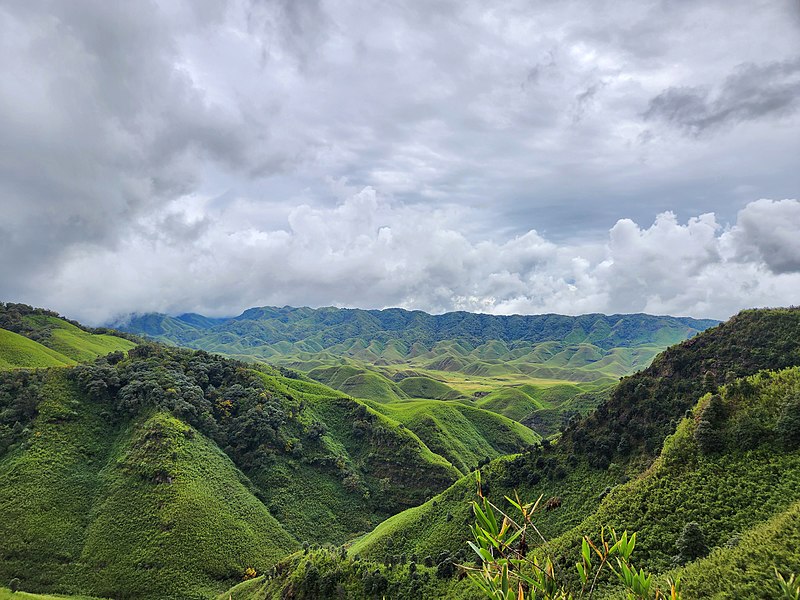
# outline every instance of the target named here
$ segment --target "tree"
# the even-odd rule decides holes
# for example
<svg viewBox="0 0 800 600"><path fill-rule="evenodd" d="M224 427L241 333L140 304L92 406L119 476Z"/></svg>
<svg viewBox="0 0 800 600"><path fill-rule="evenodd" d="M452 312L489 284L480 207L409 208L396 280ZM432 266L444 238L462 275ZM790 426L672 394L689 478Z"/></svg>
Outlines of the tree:
<svg viewBox="0 0 800 600"><path fill-rule="evenodd" d="M692 521L685 525L676 543L676 549L677 553L676 560L679 564L684 564L695 560L708 554L709 550L705 540L705 536L698 522Z"/></svg>

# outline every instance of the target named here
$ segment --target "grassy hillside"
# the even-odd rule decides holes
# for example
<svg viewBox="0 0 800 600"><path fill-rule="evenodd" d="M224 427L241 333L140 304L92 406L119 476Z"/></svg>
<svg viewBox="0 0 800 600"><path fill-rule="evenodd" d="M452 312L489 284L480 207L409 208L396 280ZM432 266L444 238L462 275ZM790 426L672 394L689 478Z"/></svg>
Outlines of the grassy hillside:
<svg viewBox="0 0 800 600"><path fill-rule="evenodd" d="M410 397L399 386L385 377L370 370L349 365L321 367L312 370L307 374L312 378L349 395L355 397L387 402L395 401Z"/></svg>
<svg viewBox="0 0 800 600"><path fill-rule="evenodd" d="M432 452L412 431L366 405L291 372L262 368L258 372L247 365L192 351L148 345L138 346L127 355L115 354L68 369L0 371L0 582L19 577L24 590L128 598L209 598L240 580L248 567L262 573L303 542L340 543L405 508L419 504L453 482L460 474L446 459Z"/></svg>
<svg viewBox="0 0 800 600"><path fill-rule="evenodd" d="M375 410L384 414L412 431L434 452L444 457L464 474L476 468L479 462L507 454L519 452L542 439L536 433L512 420L497 414L456 401L446 402L426 400L411 400L390 404L370 403Z"/></svg>
<svg viewBox="0 0 800 600"><path fill-rule="evenodd" d="M498 389L481 398L477 403L478 407L500 414L517 421L521 421L536 410L543 408L543 405L530 394L525 392L521 387L509 387L511 386Z"/></svg>
<svg viewBox="0 0 800 600"><path fill-rule="evenodd" d="M512 459L499 459L484 468L483 478L492 497L501 498L517 489L526 498L561 498L561 508L543 513L538 527L549 537L555 537L576 526L595 512L606 490L637 476L651 464L667 434L672 432L687 410L693 407L704 394L736 375L747 375L765 369L800 365L800 309L776 309L743 312L724 324L666 351L647 369L622 381L596 411L581 421L573 421L556 446L547 446ZM467 502L475 497L474 481L468 475L429 503L397 515L357 542L351 550L380 560L390 551L387 542L390 537L406 552L438 553L455 551L469 536ZM652 440L663 432L660 443ZM454 517L441 523L449 512Z"/></svg>
<svg viewBox="0 0 800 600"><path fill-rule="evenodd" d="M424 376L413 376L403 378L397 385L408 397L441 400L452 400L462 398L465 396L448 385L440 381Z"/></svg>
<svg viewBox="0 0 800 600"><path fill-rule="evenodd" d="M58 352L11 331L0 329L0 369L49 367L54 366L66 366L75 364L74 360Z"/></svg>
<svg viewBox="0 0 800 600"><path fill-rule="evenodd" d="M0 302L0 369L7 368L62 366L74 364L78 362L89 361L112 352L129 350L136 345L136 341L102 329L89 329L67 320L51 311L33 308L27 305Z"/></svg>

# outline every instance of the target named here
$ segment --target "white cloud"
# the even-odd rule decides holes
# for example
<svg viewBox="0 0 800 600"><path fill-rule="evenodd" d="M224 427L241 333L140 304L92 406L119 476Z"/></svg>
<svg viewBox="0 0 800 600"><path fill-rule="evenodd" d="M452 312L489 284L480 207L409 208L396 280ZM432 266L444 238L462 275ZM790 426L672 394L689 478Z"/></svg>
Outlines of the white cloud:
<svg viewBox="0 0 800 600"><path fill-rule="evenodd" d="M680 223L672 213L661 213L648 228L627 219L618 220L604 240L576 245L552 243L534 231L502 241L470 240L458 227L474 217L468 210L433 210L391 202L367 187L332 208L295 207L281 230L249 226L232 231L225 224L239 221L235 212L251 210L245 201L232 204L215 218L199 221L172 206L163 218L148 218L114 250L87 249L73 253L58 275L37 298L38 302L91 322L99 322L121 313L132 311L198 312L228 316L254 305L334 305L364 307L402 306L436 312L459 309L505 314L522 313L648 312L724 318L746 306L794 304L800 287L800 265L765 254L770 239L755 223L781 233L796 224L800 201L754 201L741 211L737 222L724 229L710 213ZM799 238L782 237L779 246L783 256L798 256Z"/></svg>

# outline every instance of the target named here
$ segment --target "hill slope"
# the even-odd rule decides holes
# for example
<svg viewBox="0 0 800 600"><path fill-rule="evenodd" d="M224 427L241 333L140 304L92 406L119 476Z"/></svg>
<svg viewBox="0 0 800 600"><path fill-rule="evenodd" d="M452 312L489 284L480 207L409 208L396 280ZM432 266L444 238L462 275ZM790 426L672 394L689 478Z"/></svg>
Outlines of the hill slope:
<svg viewBox="0 0 800 600"><path fill-rule="evenodd" d="M518 489L525 498L562 498L562 508L542 514L538 525L546 536L555 537L576 526L595 511L604 489L636 476L650 466L666 436L705 393L730 380L766 369L779 369L800 364L800 309L743 311L726 323L667 350L648 369L624 379L593 414L567 428L557 446L547 446L512 459L499 459L484 469L484 480L491 495L500 499ZM352 552L381 559L389 552L432 554L456 551L469 536L467 502L475 497L474 475L463 478L431 502L396 515L354 545ZM393 539L391 551L387 544L389 537ZM448 512L454 517L446 521Z"/></svg>
<svg viewBox="0 0 800 600"><path fill-rule="evenodd" d="M74 360L23 336L0 328L0 369L48 367L53 366L66 366L75 364Z"/></svg>
<svg viewBox="0 0 800 600"><path fill-rule="evenodd" d="M447 460L434 453L410 430L362 403L291 373L265 368L256 371L243 364L202 353L147 344L132 349L126 357L118 353L69 369L0 371L0 582L19 577L24 590L134 598L208 598L240 580L249 566L261 573L304 541L340 543L402 509L420 503L455 480L460 474Z"/></svg>
<svg viewBox="0 0 800 600"><path fill-rule="evenodd" d="M0 303L0 368L11 368L63 366L91 360L99 356L118 351L127 351L136 345L135 340L123 337L117 332L113 332L103 329L89 329L67 320L48 310L32 308L26 304Z"/></svg>

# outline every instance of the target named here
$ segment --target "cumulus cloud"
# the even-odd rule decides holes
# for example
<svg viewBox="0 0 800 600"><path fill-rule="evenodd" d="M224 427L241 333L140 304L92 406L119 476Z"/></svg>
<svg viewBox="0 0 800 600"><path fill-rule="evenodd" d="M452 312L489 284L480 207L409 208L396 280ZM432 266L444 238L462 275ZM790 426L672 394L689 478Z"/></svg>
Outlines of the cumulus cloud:
<svg viewBox="0 0 800 600"><path fill-rule="evenodd" d="M436 310L463 308L501 312L615 310L664 310L722 315L749 300L784 301L784 284L795 276L797 255L790 229L774 228L794 218L791 203L747 205L752 198L793 198L800 187L797 91L800 12L795 2L706 0L675 7L659 0L572 0L556 3L455 1L386 3L246 0L114 3L97 0L11 0L0 7L0 298L46 305L98 322L115 310L201 310L220 314L258 303L404 305ZM745 286L737 293L705 291L726 278ZM653 264L663 245L673 258ZM683 135L700 129L716 135Z"/></svg>
<svg viewBox="0 0 800 600"><path fill-rule="evenodd" d="M661 213L650 226L643 227L626 218L616 222L604 239L582 244L556 244L534 231L499 241L470 239L459 228L474 216L459 208L430 211L420 206L407 206L382 198L373 188L364 188L332 208L295 207L282 229L265 229L255 225L229 230L225 223L237 222L244 205L230 206L203 223L193 220L179 205L171 206L169 217L181 244L172 244L161 219L149 219L112 251L75 250L55 281L42 294L40 301L92 322L100 322L120 313L137 311L194 312L230 316L251 305L329 305L371 307L403 306L436 312L461 309L501 314L551 312L574 314L589 312L643 312L693 315L723 318L746 306L796 303L800 282L800 240L780 237L782 232L797 231L800 202L759 200L746 205L733 225L725 227L710 213L680 223L673 213Z"/></svg>

